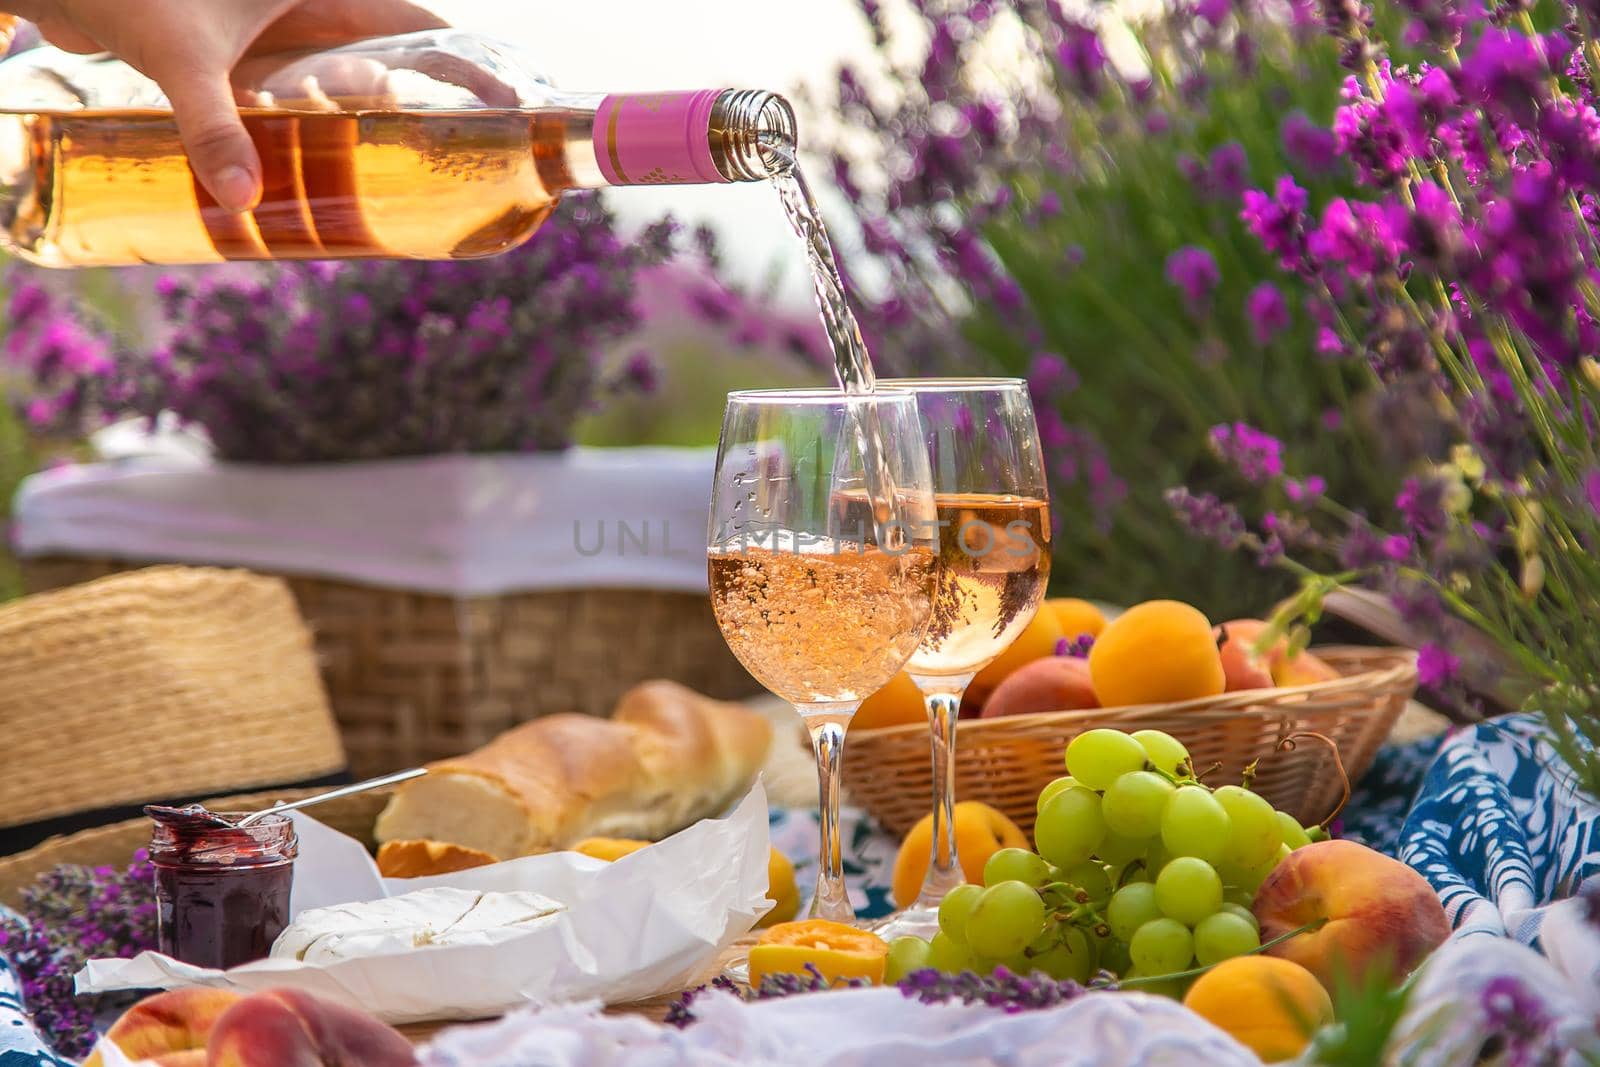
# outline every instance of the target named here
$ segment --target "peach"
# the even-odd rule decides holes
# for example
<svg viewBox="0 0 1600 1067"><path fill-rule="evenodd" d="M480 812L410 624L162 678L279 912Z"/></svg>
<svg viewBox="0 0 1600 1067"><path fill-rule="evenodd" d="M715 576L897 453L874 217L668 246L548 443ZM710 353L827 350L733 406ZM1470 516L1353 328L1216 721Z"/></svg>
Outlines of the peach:
<svg viewBox="0 0 1600 1067"><path fill-rule="evenodd" d="M1282 663L1274 673L1274 680L1279 686L1288 687L1306 685L1336 680L1342 675L1329 664L1309 651L1303 651L1297 656Z"/></svg>
<svg viewBox="0 0 1600 1067"><path fill-rule="evenodd" d="M1002 812L984 803L973 801L961 801L954 806L953 814L958 862L967 881L981 885L984 867L994 852L1007 847L1029 849L1031 844L1024 832ZM903 908L910 905L920 893L930 861L932 846L932 814L921 819L906 836L897 854L892 875L892 894L897 906Z"/></svg>
<svg viewBox="0 0 1600 1067"><path fill-rule="evenodd" d="M981 717L994 717L1041 712L1093 708L1098 707L1086 660L1068 656L1052 656L1025 665L1006 677L988 698L981 711Z"/></svg>
<svg viewBox="0 0 1600 1067"><path fill-rule="evenodd" d="M1311 684L1338 679L1342 675L1330 665L1309 651L1303 651L1291 658L1287 655L1288 641L1286 637L1282 637L1263 653L1270 675L1269 685L1287 687ZM1221 651L1226 668L1229 658L1228 647L1238 642L1239 649L1234 656L1250 654L1269 625L1266 621L1255 619L1240 619L1225 623L1219 628L1225 636ZM1235 689L1230 675L1229 691ZM1241 686L1237 688L1255 688L1259 686Z"/></svg>
<svg viewBox="0 0 1600 1067"><path fill-rule="evenodd" d="M242 997L232 991L200 987L188 987L155 994L139 1001L120 1016L107 1031L106 1036L131 1060L151 1059L185 1051L204 1050L216 1022ZM84 1067L103 1067L102 1057L96 1052L85 1061Z"/></svg>
<svg viewBox="0 0 1600 1067"><path fill-rule="evenodd" d="M1256 689L1271 688L1275 683L1272 675L1270 658L1256 653L1254 647L1256 638L1265 624L1257 620L1233 620L1216 628L1219 652L1226 681L1226 691L1231 692Z"/></svg>
<svg viewBox="0 0 1600 1067"><path fill-rule="evenodd" d="M207 1067L208 1052L203 1049L192 1049L164 1054L147 1061L139 1061L139 1067L198 1067Z"/></svg>
<svg viewBox="0 0 1600 1067"><path fill-rule="evenodd" d="M207 1067L414 1067L417 1061L410 1042L393 1028L360 1011L320 999L297 989L281 988L262 991L238 1001L218 1019L211 1033Z"/></svg>
<svg viewBox="0 0 1600 1067"><path fill-rule="evenodd" d="M1285 856L1258 888L1253 907L1263 943L1321 918L1328 921L1319 929L1299 934L1270 950L1271 954L1303 965L1330 989L1341 972L1360 978L1370 971L1379 970L1397 983L1447 938L1451 929L1440 901L1428 882L1408 865L1347 840L1328 840L1307 844Z"/></svg>

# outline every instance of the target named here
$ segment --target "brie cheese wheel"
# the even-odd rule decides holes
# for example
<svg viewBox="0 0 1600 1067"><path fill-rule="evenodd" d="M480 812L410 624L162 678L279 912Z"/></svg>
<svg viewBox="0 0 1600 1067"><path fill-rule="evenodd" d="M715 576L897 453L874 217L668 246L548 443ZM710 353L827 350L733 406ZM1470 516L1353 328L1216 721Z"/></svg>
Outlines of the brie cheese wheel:
<svg viewBox="0 0 1600 1067"><path fill-rule="evenodd" d="M427 947L460 944L491 944L519 936L552 919L565 905L533 892L485 892L448 888L432 888L392 897L305 911L284 930L272 947L270 957L301 960L310 963L330 963L345 959L389 954Z"/></svg>

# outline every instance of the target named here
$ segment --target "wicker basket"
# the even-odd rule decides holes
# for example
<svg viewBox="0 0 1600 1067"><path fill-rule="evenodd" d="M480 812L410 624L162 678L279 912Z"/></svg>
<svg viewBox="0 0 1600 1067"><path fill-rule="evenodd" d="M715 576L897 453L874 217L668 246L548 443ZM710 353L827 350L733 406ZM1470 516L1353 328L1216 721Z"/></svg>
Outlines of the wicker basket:
<svg viewBox="0 0 1600 1067"><path fill-rule="evenodd" d="M39 824L95 825L107 811L150 802L323 780L344 771L345 758L316 667L309 633L282 581L246 573L198 568L157 568L0 605L0 829L26 844Z"/></svg>
<svg viewBox="0 0 1600 1067"><path fill-rule="evenodd" d="M1085 730L1098 727L1165 730L1183 741L1199 769L1222 764L1206 781L1214 783L1237 782L1246 763L1260 759L1254 787L1276 806L1308 824L1323 819L1339 801L1345 787L1338 763L1353 781L1367 768L1416 687L1415 656L1410 650L1330 647L1315 650L1344 676L1339 680L1292 688L1236 693L1178 704L1046 713L962 722L957 753L957 798L994 805L1031 834L1038 794L1049 781L1065 773L1062 758L1068 740ZM910 725L850 731L843 777L849 794L891 832L901 836L929 812L932 782L927 727ZM1288 751L1276 751L1280 740L1301 732L1321 733L1338 745L1339 761L1327 746L1308 738Z"/></svg>
<svg viewBox="0 0 1600 1067"><path fill-rule="evenodd" d="M286 579L315 635L324 679L354 775L366 777L474 750L521 721L554 711L609 714L622 694L640 681L667 677L718 699L740 698L761 691L726 647L704 594L606 589L520 593L495 597L454 598L292 575ZM32 590L60 587L141 564L43 556L23 562L24 580Z"/></svg>

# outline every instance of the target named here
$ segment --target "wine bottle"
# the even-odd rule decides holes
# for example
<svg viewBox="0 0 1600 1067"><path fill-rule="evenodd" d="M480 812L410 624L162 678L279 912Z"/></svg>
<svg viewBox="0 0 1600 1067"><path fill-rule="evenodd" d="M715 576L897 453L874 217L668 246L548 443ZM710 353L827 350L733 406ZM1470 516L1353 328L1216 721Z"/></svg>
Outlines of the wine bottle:
<svg viewBox="0 0 1600 1067"><path fill-rule="evenodd" d="M186 264L241 260L360 258L468 259L504 252L531 237L565 191L616 185L713 183L761 180L792 155L796 122L787 101L770 92L727 90L616 94L563 92L535 73L514 48L453 29L372 39L325 51L253 58L240 65L232 77L243 120L262 158L264 194L256 209L239 215L220 208L193 176L165 96L155 84L119 60L38 47L0 62L0 244L29 262L54 267L148 263Z"/></svg>

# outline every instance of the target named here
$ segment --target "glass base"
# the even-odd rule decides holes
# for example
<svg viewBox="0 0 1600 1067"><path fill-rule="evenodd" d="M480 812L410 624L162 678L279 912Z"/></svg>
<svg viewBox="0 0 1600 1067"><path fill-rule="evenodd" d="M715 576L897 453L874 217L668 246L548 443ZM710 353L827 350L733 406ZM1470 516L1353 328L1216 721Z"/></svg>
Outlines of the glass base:
<svg viewBox="0 0 1600 1067"><path fill-rule="evenodd" d="M749 962L748 951L740 953L737 957L725 962L722 969L722 975L742 987L749 987Z"/></svg>
<svg viewBox="0 0 1600 1067"><path fill-rule="evenodd" d="M928 906L919 903L872 924L871 931L886 941L905 936L914 936L928 941L939 931L937 906Z"/></svg>

